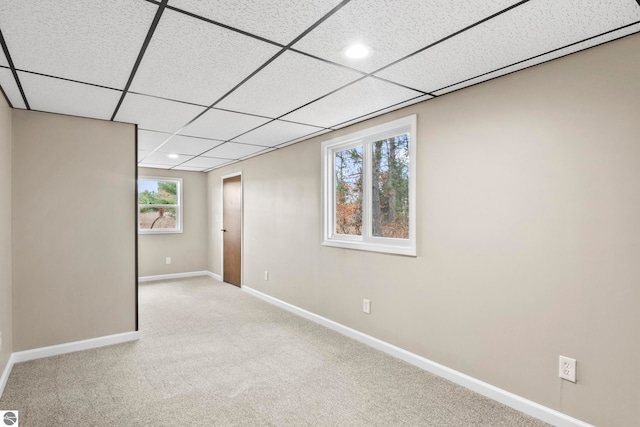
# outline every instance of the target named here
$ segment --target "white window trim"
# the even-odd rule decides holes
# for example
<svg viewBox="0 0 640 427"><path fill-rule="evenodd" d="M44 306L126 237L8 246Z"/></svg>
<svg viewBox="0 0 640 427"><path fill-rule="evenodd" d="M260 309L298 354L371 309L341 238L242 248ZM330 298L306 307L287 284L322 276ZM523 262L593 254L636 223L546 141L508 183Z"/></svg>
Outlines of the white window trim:
<svg viewBox="0 0 640 427"><path fill-rule="evenodd" d="M322 245L344 248L412 256L416 256L416 177L417 115L411 115L406 117L326 141L322 145L322 207L323 211L322 222ZM371 162L366 147L374 141L399 134L409 132L409 239L401 239L377 237L370 236L371 210L368 206L371 199L371 186L366 184L371 175ZM359 145L363 145L363 172L365 179L363 198L364 208L362 236L344 235L336 235L335 230L335 215L334 152L352 148Z"/></svg>
<svg viewBox="0 0 640 427"><path fill-rule="evenodd" d="M183 182L182 178L170 177L144 176L138 176L138 183L145 180L150 181L169 181L178 183L177 188L177 197L178 205L156 204L144 205L150 207L164 207L162 208L172 207L176 208L176 229L140 229L140 203L137 204L137 222L138 234L176 234L183 233ZM136 185L136 191L138 191L138 185Z"/></svg>

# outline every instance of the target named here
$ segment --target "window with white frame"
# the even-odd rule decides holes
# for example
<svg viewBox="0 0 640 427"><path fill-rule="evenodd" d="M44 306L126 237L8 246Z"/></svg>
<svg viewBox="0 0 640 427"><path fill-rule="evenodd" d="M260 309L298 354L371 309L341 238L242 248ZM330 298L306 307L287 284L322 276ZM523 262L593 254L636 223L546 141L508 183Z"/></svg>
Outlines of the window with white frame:
<svg viewBox="0 0 640 427"><path fill-rule="evenodd" d="M182 179L178 178L146 177L139 177L138 182L138 232L142 234L169 233L182 233Z"/></svg>
<svg viewBox="0 0 640 427"><path fill-rule="evenodd" d="M415 256L416 252L415 177L416 165L416 115L406 117L328 141L322 144L323 170L323 245Z"/></svg>

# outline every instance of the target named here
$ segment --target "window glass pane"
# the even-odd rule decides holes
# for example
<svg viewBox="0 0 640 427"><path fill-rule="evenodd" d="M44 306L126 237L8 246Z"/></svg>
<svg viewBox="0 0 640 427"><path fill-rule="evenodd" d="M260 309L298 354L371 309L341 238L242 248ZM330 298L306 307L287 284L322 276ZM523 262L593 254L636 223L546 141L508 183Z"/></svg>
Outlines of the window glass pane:
<svg viewBox="0 0 640 427"><path fill-rule="evenodd" d="M139 216L140 224L140 229L152 229L156 230L169 229L176 229L176 208L161 208L141 207Z"/></svg>
<svg viewBox="0 0 640 427"><path fill-rule="evenodd" d="M177 182L167 181L140 180L138 186L138 204L177 204Z"/></svg>
<svg viewBox="0 0 640 427"><path fill-rule="evenodd" d="M373 142L372 147L372 198L371 202L372 236L380 237L409 239L409 134L405 133L397 136Z"/></svg>
<svg viewBox="0 0 640 427"><path fill-rule="evenodd" d="M335 234L358 235L362 235L362 204L363 188L362 184L363 172L363 147L359 146L354 148L342 151L336 152L334 157L335 171Z"/></svg>

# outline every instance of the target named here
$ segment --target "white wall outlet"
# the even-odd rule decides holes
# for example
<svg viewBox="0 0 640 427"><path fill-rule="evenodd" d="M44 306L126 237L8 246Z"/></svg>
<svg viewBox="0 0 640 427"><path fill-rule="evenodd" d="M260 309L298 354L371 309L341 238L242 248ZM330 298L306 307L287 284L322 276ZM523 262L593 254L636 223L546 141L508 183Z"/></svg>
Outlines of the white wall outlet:
<svg viewBox="0 0 640 427"><path fill-rule="evenodd" d="M569 358L564 356L559 356L559 377L561 378L576 383L576 371L577 363L576 359Z"/></svg>
<svg viewBox="0 0 640 427"><path fill-rule="evenodd" d="M265 270L264 273L264 280L267 281L269 280L269 272Z"/></svg>
<svg viewBox="0 0 640 427"><path fill-rule="evenodd" d="M166 257L166 260L165 261L167 265L171 264L172 260L171 257Z"/></svg>
<svg viewBox="0 0 640 427"><path fill-rule="evenodd" d="M371 310L371 303L369 299L363 299L363 302L362 309L364 313L370 314Z"/></svg>

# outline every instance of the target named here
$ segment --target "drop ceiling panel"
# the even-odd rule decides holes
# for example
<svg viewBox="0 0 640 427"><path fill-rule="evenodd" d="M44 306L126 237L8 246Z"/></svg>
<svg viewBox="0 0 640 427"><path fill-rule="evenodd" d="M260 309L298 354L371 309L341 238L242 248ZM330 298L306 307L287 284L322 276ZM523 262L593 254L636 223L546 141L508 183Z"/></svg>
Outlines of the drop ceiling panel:
<svg viewBox="0 0 640 427"><path fill-rule="evenodd" d="M366 78L343 89L283 117L283 119L323 127L329 127L376 111L398 103L403 102L420 95L418 92L372 78Z"/></svg>
<svg viewBox="0 0 640 427"><path fill-rule="evenodd" d="M137 161L139 162L143 159L148 155L152 152L151 151L139 150L138 149L137 156Z"/></svg>
<svg viewBox="0 0 640 427"><path fill-rule="evenodd" d="M287 44L340 3L340 0L259 0L223 0L213 1L191 0L170 0L170 5L247 32L283 44Z"/></svg>
<svg viewBox="0 0 640 427"><path fill-rule="evenodd" d="M217 107L251 113L275 118L287 113L298 107L314 100L321 96L361 77L360 73L289 51L280 56L241 87L226 98Z"/></svg>
<svg viewBox="0 0 640 427"><path fill-rule="evenodd" d="M230 162L230 159L226 159L203 157L197 157L179 166L181 168L187 167L198 168L202 170L219 166Z"/></svg>
<svg viewBox="0 0 640 427"><path fill-rule="evenodd" d="M173 166L172 170L191 171L200 172L205 170L209 168L207 167L199 167L185 166L182 165L174 167Z"/></svg>
<svg viewBox="0 0 640 427"><path fill-rule="evenodd" d="M422 102L433 98L429 95L425 95L416 98L409 101L398 104L388 108L383 109L367 115L333 126L334 129L338 129L346 127L350 125L370 119L399 109Z"/></svg>
<svg viewBox="0 0 640 427"><path fill-rule="evenodd" d="M105 1L101 0L69 1L47 0L34 1L14 0L3 0L0 4L0 26L16 68L121 89L125 86L158 6L144 1L118 0Z"/></svg>
<svg viewBox="0 0 640 427"><path fill-rule="evenodd" d="M142 162L140 163L138 163L138 167L150 168L163 169L169 169L170 167L171 166L160 164L154 164Z"/></svg>
<svg viewBox="0 0 640 427"><path fill-rule="evenodd" d="M242 144L239 143L227 142L207 152L202 156L229 159L239 159L252 154L265 150L266 147Z"/></svg>
<svg viewBox="0 0 640 427"><path fill-rule="evenodd" d="M18 71L18 75L30 106L34 110L63 114L109 120L121 95L120 91L78 83Z"/></svg>
<svg viewBox="0 0 640 427"><path fill-rule="evenodd" d="M188 137L180 135L175 135L165 144L160 147L158 151L166 153L173 153L189 155L199 155L210 150L216 146L221 144L223 141L212 140L194 137Z"/></svg>
<svg viewBox="0 0 640 427"><path fill-rule="evenodd" d="M136 92L189 102L210 105L231 89L273 55L279 51L278 47L255 39L167 9L162 17L141 63L131 87Z"/></svg>
<svg viewBox="0 0 640 427"><path fill-rule="evenodd" d="M280 144L275 149L279 149L308 139L333 131L330 129L323 129L323 130L309 134L299 138Z"/></svg>
<svg viewBox="0 0 640 427"><path fill-rule="evenodd" d="M13 75L12 70L4 68L0 68L0 85L13 106L15 108L26 108L20 92Z"/></svg>
<svg viewBox="0 0 640 427"><path fill-rule="evenodd" d="M10 67L9 66L9 64L7 60L3 50L0 50L0 66Z"/></svg>
<svg viewBox="0 0 640 427"><path fill-rule="evenodd" d="M376 1L352 1L293 46L293 48L365 71L372 72L390 63L508 7L515 4L518 0L501 0L465 2L446 0L415 1L380 0ZM358 60L351 60L341 55L345 48L355 42L365 43L372 51L368 58Z"/></svg>
<svg viewBox="0 0 640 427"><path fill-rule="evenodd" d="M229 140L271 120L267 118L237 113L216 109L210 109L204 114L183 130L181 134L206 138L222 140Z"/></svg>
<svg viewBox="0 0 640 427"><path fill-rule="evenodd" d="M117 121L133 123L137 123L141 129L173 133L181 128L192 119L202 112L205 108L197 106L141 95L128 93L126 96L116 116Z"/></svg>
<svg viewBox="0 0 640 427"><path fill-rule="evenodd" d="M178 155L177 158L170 158L167 153L156 152L146 156L142 161L144 163L159 165L174 166L178 165L187 161L193 158L193 156L182 155Z"/></svg>
<svg viewBox="0 0 640 427"><path fill-rule="evenodd" d="M170 137L171 137L172 133L166 133L142 130L138 130L138 150L152 151L154 150Z"/></svg>
<svg viewBox="0 0 640 427"><path fill-rule="evenodd" d="M630 1L623 2L615 1L615 6L609 1L575 0L571 1L539 0L526 3L512 10L382 71L379 76L430 92L435 91L459 82L515 63L585 39L622 26L640 20L640 8L637 3Z"/></svg>
<svg viewBox="0 0 640 427"><path fill-rule="evenodd" d="M640 32L640 24L636 24L621 30L615 31L605 35L561 49L551 53L544 55L492 72L483 75L463 82L459 84L455 84L434 93L437 95L442 95L465 87L485 81L513 72L576 52L632 34Z"/></svg>
<svg viewBox="0 0 640 427"><path fill-rule="evenodd" d="M300 137L322 130L321 128L294 123L281 121L277 120L269 123L239 137L234 141L270 147L281 144Z"/></svg>

